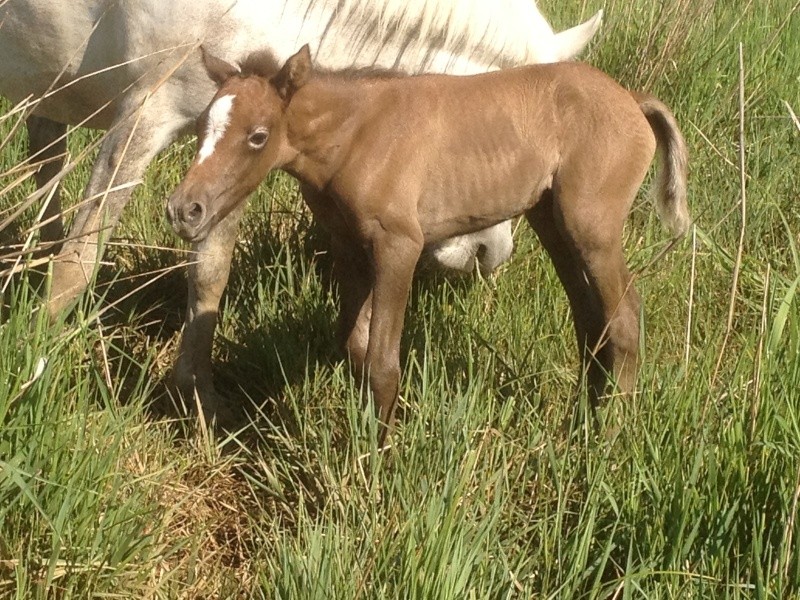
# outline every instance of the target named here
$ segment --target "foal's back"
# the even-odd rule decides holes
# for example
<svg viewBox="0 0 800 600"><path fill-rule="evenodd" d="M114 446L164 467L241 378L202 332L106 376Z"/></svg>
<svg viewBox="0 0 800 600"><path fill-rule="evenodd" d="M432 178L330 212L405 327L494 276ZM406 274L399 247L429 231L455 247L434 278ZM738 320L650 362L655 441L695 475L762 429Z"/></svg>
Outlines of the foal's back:
<svg viewBox="0 0 800 600"><path fill-rule="evenodd" d="M343 89L360 98L345 167L356 171L359 176L347 179L361 181L362 193L376 197L395 194L391 186L402 186L402 195L414 204L426 241L432 242L469 229L479 229L522 213L551 186L560 165L579 154L594 163L605 160L625 140L642 149L646 165L651 161L655 143L650 127L630 93L601 71L579 62L525 67L466 77L429 75L406 78L365 79L341 83Z"/></svg>

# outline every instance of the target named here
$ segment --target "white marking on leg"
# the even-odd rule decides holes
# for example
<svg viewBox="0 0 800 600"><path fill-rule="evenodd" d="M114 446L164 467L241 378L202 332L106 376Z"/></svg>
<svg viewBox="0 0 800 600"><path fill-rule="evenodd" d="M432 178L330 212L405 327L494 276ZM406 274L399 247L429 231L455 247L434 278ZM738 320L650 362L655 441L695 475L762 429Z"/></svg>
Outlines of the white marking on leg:
<svg viewBox="0 0 800 600"><path fill-rule="evenodd" d="M204 140L198 154L198 165L212 155L218 142L224 134L230 121L230 113L232 108L235 95L227 95L217 99L211 106L208 113L207 124Z"/></svg>

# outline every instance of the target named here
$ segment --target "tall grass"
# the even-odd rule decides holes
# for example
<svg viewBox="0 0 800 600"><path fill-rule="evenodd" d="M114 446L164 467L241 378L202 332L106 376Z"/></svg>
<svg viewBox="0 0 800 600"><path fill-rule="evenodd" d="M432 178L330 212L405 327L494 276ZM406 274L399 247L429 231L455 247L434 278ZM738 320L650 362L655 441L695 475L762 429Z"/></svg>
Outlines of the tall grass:
<svg viewBox="0 0 800 600"><path fill-rule="evenodd" d="M388 452L375 448L375 424L345 366L332 349L335 303L325 284L328 260L290 179L275 175L254 197L242 231L215 349L217 386L245 410L241 430L219 434L176 416L163 384L177 343L184 302L183 252L163 221L163 202L188 164L189 149L177 147L157 159L125 216L94 288L67 324L54 329L39 309L46 278L28 268L2 278L0 300L0 597L273 598L799 598L800 404L800 252L800 129L791 116L800 112L800 4L793 0L751 2L618 0L573 2L542 1L541 8L561 29L603 7L607 19L588 59L632 87L650 89L674 109L691 149L691 205L696 224L691 235L665 254L667 239L643 193L627 225L626 248L644 303L645 344L637 396L630 401L612 400L601 410L599 431L575 417L577 356L566 300L545 254L525 226L518 229L515 259L491 280L423 275L413 291L403 343L405 362L400 418ZM9 136L17 117L6 103L0 116L0 220L21 206L34 188L23 176L24 135ZM77 203L88 176L91 153L63 181L65 204ZM2 244L18 243L37 218L33 205L1 232ZM96 141L97 135L75 130L69 145L74 158Z"/></svg>

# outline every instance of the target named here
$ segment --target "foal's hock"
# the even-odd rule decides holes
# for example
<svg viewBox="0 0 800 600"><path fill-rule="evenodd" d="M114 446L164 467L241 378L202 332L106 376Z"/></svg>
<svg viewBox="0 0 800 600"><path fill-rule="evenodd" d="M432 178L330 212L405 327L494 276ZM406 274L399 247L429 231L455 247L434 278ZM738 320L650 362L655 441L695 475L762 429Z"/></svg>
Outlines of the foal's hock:
<svg viewBox="0 0 800 600"><path fill-rule="evenodd" d="M264 57L248 62L249 73L207 55L206 68L220 89L200 122L200 150L187 175L169 200L168 214L177 233L195 243L214 235L215 225L239 206L271 170L280 167L300 180L305 197L316 218L331 232L341 306L339 330L344 346L356 368L367 374L381 420L388 428L397 396L400 372L399 348L405 308L415 266L425 246L524 214L551 257L569 299L591 400L595 401L608 390L608 373L623 393L634 390L639 339L639 299L623 257L622 227L657 147L662 151L656 190L657 211L674 235L684 234L690 222L686 199L686 147L674 117L665 105L651 96L629 92L597 69L578 63L533 66L468 77L439 76L387 77L314 71L307 46L280 67Z"/></svg>

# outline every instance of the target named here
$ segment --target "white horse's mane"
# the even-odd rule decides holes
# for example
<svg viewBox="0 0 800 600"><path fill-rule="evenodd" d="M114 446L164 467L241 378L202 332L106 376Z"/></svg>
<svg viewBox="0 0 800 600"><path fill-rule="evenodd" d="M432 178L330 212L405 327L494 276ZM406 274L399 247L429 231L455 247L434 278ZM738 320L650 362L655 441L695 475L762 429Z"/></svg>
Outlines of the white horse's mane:
<svg viewBox="0 0 800 600"><path fill-rule="evenodd" d="M373 45L376 38L400 53L393 66L400 67L405 53L409 62L419 64L418 71L430 67L434 52L468 61L476 65L475 70L554 61L560 57L553 31L542 17L533 1L506 0L305 0L309 10L332 13L327 31L336 31L337 39L342 39L341 31L350 32L351 55L376 54L370 58L376 62L386 62L386 57L378 57L383 50ZM459 70L472 70L462 66ZM420 53L425 57L420 62Z"/></svg>

